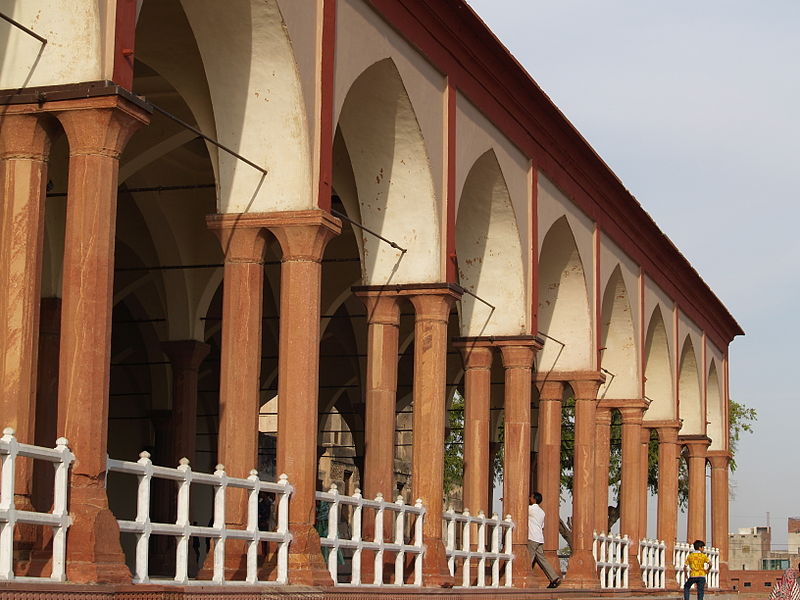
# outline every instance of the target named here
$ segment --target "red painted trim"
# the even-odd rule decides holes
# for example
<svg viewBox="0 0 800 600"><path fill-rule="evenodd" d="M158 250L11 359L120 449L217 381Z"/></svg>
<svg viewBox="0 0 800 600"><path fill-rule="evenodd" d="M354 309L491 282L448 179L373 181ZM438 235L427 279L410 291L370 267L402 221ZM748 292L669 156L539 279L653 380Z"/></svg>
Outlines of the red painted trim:
<svg viewBox="0 0 800 600"><path fill-rule="evenodd" d="M532 258L531 263L531 268L532 272L530 277L531 285L531 331L534 335L538 335L539 271L539 261L538 200L538 169L535 163L531 161L530 165L531 177L531 221L532 225L530 239L531 254Z"/></svg>
<svg viewBox="0 0 800 600"><path fill-rule="evenodd" d="M682 310L722 348L743 331L709 287L587 142L463 0L436 2L428 0L366 0L380 15L415 47L507 137L530 158L535 158L540 169L621 248L644 269L645 273L662 289L680 304Z"/></svg>
<svg viewBox="0 0 800 600"><path fill-rule="evenodd" d="M319 127L320 144L319 153L319 185L317 202L320 209L331 211L333 144L334 129L333 116L336 31L336 16L337 0L322 0L322 20L320 74L320 104Z"/></svg>
<svg viewBox="0 0 800 600"><path fill-rule="evenodd" d="M680 419L680 390L681 362L682 348L680 343L679 318L679 310L676 305L672 307L673 329L675 368L674 393L675 401L675 411L676 418Z"/></svg>
<svg viewBox="0 0 800 600"><path fill-rule="evenodd" d="M115 28L114 35L113 73L112 78L113 82L128 90L132 90L133 84L135 37L136 19L136 0L116 0Z"/></svg>
<svg viewBox="0 0 800 600"><path fill-rule="evenodd" d="M602 357L600 347L602 336L602 295L603 290L601 290L603 280L601 269L601 231L599 226L595 226L593 234L594 276L594 311L595 315L594 320L594 342L596 361L596 367L598 372L602 366Z"/></svg>
<svg viewBox="0 0 800 600"><path fill-rule="evenodd" d="M646 307L645 296L646 292L645 283L645 275L642 269L640 268L638 279L638 290L639 296L638 300L639 308L639 345L640 349L639 354L639 367L641 387L641 396L645 397L645 383L646 385L645 372L646 362L647 358L645 354L646 337L647 333L646 328L649 324L645 315Z"/></svg>
<svg viewBox="0 0 800 600"><path fill-rule="evenodd" d="M446 92L446 165L445 188L446 222L446 251L447 255L446 268L446 281L450 283L458 283L456 240L456 119L457 112L456 107L457 92L448 80Z"/></svg>

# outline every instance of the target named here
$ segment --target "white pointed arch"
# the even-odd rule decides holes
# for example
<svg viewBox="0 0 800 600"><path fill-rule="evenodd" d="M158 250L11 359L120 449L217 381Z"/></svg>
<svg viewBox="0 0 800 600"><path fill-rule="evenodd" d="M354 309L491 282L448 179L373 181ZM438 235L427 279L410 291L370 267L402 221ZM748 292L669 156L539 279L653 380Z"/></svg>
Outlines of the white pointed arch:
<svg viewBox="0 0 800 600"><path fill-rule="evenodd" d="M725 403L723 400L722 389L723 389L716 361L713 358L708 369L707 382L707 407L708 435L711 439L711 444L708 450L727 450L727 416L725 412Z"/></svg>
<svg viewBox="0 0 800 600"><path fill-rule="evenodd" d="M222 3L212 0L182 0L181 4L193 31L202 60L212 103L218 140L269 171L266 175L226 153L218 153L219 193L218 210L225 213L282 211L312 208L315 204L307 115L298 69L287 28L276 0L246 0Z"/></svg>
<svg viewBox="0 0 800 600"><path fill-rule="evenodd" d="M632 398L639 398L638 355L631 310L630 297L622 275L621 266L617 265L613 271L603 295L601 319L601 332L600 347L602 351L602 361L601 366L614 376L607 375L604 383L599 392L599 397Z"/></svg>
<svg viewBox="0 0 800 600"><path fill-rule="evenodd" d="M651 314L645 339L644 356L644 394L646 401L651 402L645 414L645 420L674 420L677 416L673 380L673 373L669 341L661 308L657 305Z"/></svg>
<svg viewBox="0 0 800 600"><path fill-rule="evenodd" d="M347 94L340 116L339 127L348 152L358 195L358 203L362 224L407 249L407 254L402 254L374 236L361 233L363 250L362 265L365 284L408 283L434 282L440 280L440 218L427 149L415 112L397 68L391 59L384 59L368 67L354 82Z"/></svg>
<svg viewBox="0 0 800 600"><path fill-rule="evenodd" d="M701 435L706 433L705 413L701 390L700 371L698 367L697 355L690 335L687 335L682 348L678 376L678 389L679 417L683 421L680 433L684 435Z"/></svg>
<svg viewBox="0 0 800 600"><path fill-rule="evenodd" d="M459 205L456 224L456 242L459 282L462 286L494 306L494 310L468 294L461 299L461 334L467 336L492 335L517 335L526 333L526 300L523 256L518 225L504 176L494 151L490 149L477 159L467 176Z"/></svg>
<svg viewBox="0 0 800 600"><path fill-rule="evenodd" d="M543 240L539 260L539 301L538 324L539 330L564 344L563 349L559 344L548 339L538 360L539 370L575 371L592 368L592 335L589 299L584 269L574 236L565 215L555 221Z"/></svg>

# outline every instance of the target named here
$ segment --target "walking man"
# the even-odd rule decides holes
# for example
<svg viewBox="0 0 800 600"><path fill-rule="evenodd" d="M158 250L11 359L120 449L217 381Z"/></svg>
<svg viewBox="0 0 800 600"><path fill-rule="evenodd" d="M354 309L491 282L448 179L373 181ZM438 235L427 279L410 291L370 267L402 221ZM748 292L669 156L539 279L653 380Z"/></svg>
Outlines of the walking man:
<svg viewBox="0 0 800 600"><path fill-rule="evenodd" d="M539 492L535 492L529 496L528 523L528 547L533 560L532 565L538 563L551 583L546 587L555 588L559 586L561 582L561 577L553 568L545 557L543 549L544 539L543 533L545 514L540 505L542 501L542 497Z"/></svg>
<svg viewBox="0 0 800 600"><path fill-rule="evenodd" d="M694 551L687 556L685 563L685 568L688 572L689 576L684 585L684 600L689 600L691 587L697 585L697 596L698 600L703 600L706 581L706 574L710 571L711 564L708 556L703 552L705 545L704 541L700 540L694 540L693 545Z"/></svg>

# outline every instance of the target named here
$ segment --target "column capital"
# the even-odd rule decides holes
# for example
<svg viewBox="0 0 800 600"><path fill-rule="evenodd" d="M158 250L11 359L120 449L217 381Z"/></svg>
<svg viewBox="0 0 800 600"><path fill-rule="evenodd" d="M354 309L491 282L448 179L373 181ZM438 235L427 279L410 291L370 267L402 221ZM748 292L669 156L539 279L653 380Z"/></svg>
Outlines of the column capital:
<svg viewBox="0 0 800 600"><path fill-rule="evenodd" d="M263 264L266 250L267 232L263 224L258 223L250 214L229 213L208 215L206 219L207 226L217 237L221 245L225 264L246 263L252 263Z"/></svg>
<svg viewBox="0 0 800 600"><path fill-rule="evenodd" d="M129 139L138 128L149 123L149 113L139 106L119 96L100 97L54 103L47 108L53 112L65 130L69 144L69 153L71 157L84 155L91 156L102 156L118 159Z"/></svg>
<svg viewBox="0 0 800 600"><path fill-rule="evenodd" d="M173 341L166 341L161 344L162 351L167 355L174 368L196 371L210 351L210 345L196 340L177 340Z"/></svg>
<svg viewBox="0 0 800 600"><path fill-rule="evenodd" d="M490 370L493 362L494 349L494 345L490 338L457 338L453 343L454 347L459 349L462 355L465 370Z"/></svg>
<svg viewBox="0 0 800 600"><path fill-rule="evenodd" d="M0 160L30 160L44 162L48 160L52 137L56 129L54 119L49 115L33 113L12 113L3 115L3 125L0 129Z"/></svg>
<svg viewBox="0 0 800 600"><path fill-rule="evenodd" d="M325 211L319 210L308 210L304 211L290 211L271 213L274 222L267 227L280 243L282 251L282 262L310 261L321 262L325 248L330 240L341 233L341 221Z"/></svg>
<svg viewBox="0 0 800 600"><path fill-rule="evenodd" d="M541 381L537 381L537 386L539 390L539 401L557 401L561 402L563 400L564 386L564 382L557 380L543 380Z"/></svg>
<svg viewBox="0 0 800 600"><path fill-rule="evenodd" d="M611 408L603 405L602 403L599 403L596 410L595 420L598 425L610 425L612 420L611 412Z"/></svg>
<svg viewBox="0 0 800 600"><path fill-rule="evenodd" d="M597 401L597 393L601 384L602 384L605 378L592 379L588 379L574 380L569 382L569 383L573 390L576 402L581 401Z"/></svg>
<svg viewBox="0 0 800 600"><path fill-rule="evenodd" d="M402 286L398 295L407 296L415 308L417 322L428 320L448 322L451 307L461 296L461 289L449 284L422 284L418 287L412 287Z"/></svg>
<svg viewBox="0 0 800 600"><path fill-rule="evenodd" d="M711 441L708 437L701 435L693 436L678 436L678 442L687 448L688 456L691 458L706 458L707 454L707 450L710 445Z"/></svg>
<svg viewBox="0 0 800 600"><path fill-rule="evenodd" d="M706 455L712 469L728 470L732 457L728 451L713 450L715 451L708 451Z"/></svg>
<svg viewBox="0 0 800 600"><path fill-rule="evenodd" d="M646 425L651 428L656 430L658 433L660 443L666 443L677 444L679 431L681 427L681 422L676 420L677 421L646 421Z"/></svg>
<svg viewBox="0 0 800 600"><path fill-rule="evenodd" d="M624 405L619 407L619 411L621 415L623 424L632 424L641 426L643 422L643 417L645 409L644 403L640 406L629 404L631 405Z"/></svg>
<svg viewBox="0 0 800 600"><path fill-rule="evenodd" d="M399 327L400 317L399 297L395 292L391 291L356 289L358 288L354 287L352 289L355 296L361 299L366 308L366 316L368 324L375 324Z"/></svg>

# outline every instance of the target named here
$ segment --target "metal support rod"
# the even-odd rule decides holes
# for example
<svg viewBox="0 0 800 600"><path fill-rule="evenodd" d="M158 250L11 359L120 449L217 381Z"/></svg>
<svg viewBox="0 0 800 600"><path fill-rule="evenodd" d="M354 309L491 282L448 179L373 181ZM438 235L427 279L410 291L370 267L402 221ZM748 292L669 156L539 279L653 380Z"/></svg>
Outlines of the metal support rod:
<svg viewBox="0 0 800 600"><path fill-rule="evenodd" d="M394 242L382 236L374 231L351 219L342 213L332 208L331 213L336 217L346 221L385 242L395 249L400 250L402 254L406 254L407 249L403 248Z"/></svg>
<svg viewBox="0 0 800 600"><path fill-rule="evenodd" d="M162 192L182 190L200 189L215 188L217 184L211 183L205 184L193 184L181 185L159 186L142 187L136 188L123 188L121 184L120 189L125 192L134 193L143 193ZM67 197L67 192L51 192L46 194L46 197Z"/></svg>
<svg viewBox="0 0 800 600"><path fill-rule="evenodd" d="M43 46L47 44L47 39L43 37L26 27L21 24L10 17L0 12L0 18L1 18L11 24L39 41Z"/></svg>
<svg viewBox="0 0 800 600"><path fill-rule="evenodd" d="M193 132L205 140L242 161L265 175L269 172L264 168L251 161L214 139L208 136L198 129L187 123L176 116L161 108L154 104L147 102L148 106L157 112L163 115L177 123L183 127Z"/></svg>
<svg viewBox="0 0 800 600"><path fill-rule="evenodd" d="M490 307L493 312L496 308L495 306L491 304L487 301L465 288L462 288L464 293L469 295L473 297L479 301Z"/></svg>

